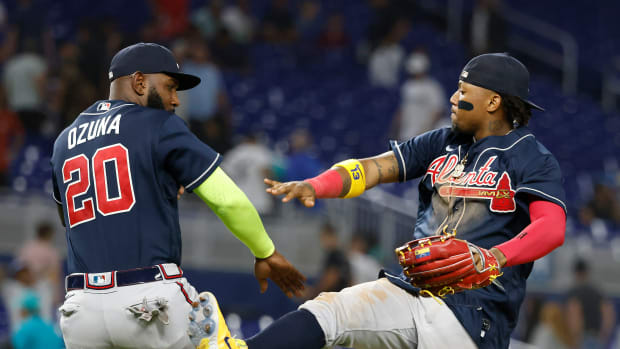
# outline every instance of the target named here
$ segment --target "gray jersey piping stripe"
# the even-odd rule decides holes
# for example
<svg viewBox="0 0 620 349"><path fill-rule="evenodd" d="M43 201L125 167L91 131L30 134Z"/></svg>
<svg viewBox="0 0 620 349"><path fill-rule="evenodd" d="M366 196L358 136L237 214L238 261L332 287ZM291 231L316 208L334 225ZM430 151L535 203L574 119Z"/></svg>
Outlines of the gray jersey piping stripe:
<svg viewBox="0 0 620 349"><path fill-rule="evenodd" d="M527 190L535 192L541 194L546 197L551 198L555 200L560 203L563 207L566 212L567 210L565 203L561 200L560 199L541 191L533 188L527 187L520 187L516 189L515 192L516 193L522 190Z"/></svg>
<svg viewBox="0 0 620 349"><path fill-rule="evenodd" d="M516 140L513 144L506 148L490 147L483 150L478 156L474 165L473 169L475 172L477 164L482 155L488 150L495 150L504 151L508 150L513 147L522 140L528 137L534 137L534 135L532 134L528 134Z"/></svg>
<svg viewBox="0 0 620 349"><path fill-rule="evenodd" d="M62 205L62 202L57 199L53 193L51 195L54 201L59 204Z"/></svg>
<svg viewBox="0 0 620 349"><path fill-rule="evenodd" d="M403 178L402 182L405 182L406 180L406 169L404 159L399 146L395 141L394 144L396 148L398 151L398 155L399 155L403 170Z"/></svg>
<svg viewBox="0 0 620 349"><path fill-rule="evenodd" d="M102 112L92 113L83 113L85 112L78 114L81 115L100 115L105 114L115 109L117 109L125 106L134 105L132 104L124 104L111 108L108 110Z"/></svg>
<svg viewBox="0 0 620 349"><path fill-rule="evenodd" d="M219 152L216 157L209 167L197 178L189 184L185 186L186 188L190 187L203 177L204 175L208 173L215 164L219 158L220 156Z"/></svg>

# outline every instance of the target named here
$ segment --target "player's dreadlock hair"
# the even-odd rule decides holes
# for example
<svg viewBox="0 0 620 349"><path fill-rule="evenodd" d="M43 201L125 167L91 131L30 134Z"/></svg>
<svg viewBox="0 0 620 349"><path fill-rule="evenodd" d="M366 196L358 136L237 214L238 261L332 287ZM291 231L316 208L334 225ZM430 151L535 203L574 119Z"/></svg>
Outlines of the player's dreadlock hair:
<svg viewBox="0 0 620 349"><path fill-rule="evenodd" d="M504 94L500 94L502 101L502 107L504 111L505 116L508 122L515 127L519 126L523 126L527 125L531 117L531 107L525 103L519 98L514 96Z"/></svg>

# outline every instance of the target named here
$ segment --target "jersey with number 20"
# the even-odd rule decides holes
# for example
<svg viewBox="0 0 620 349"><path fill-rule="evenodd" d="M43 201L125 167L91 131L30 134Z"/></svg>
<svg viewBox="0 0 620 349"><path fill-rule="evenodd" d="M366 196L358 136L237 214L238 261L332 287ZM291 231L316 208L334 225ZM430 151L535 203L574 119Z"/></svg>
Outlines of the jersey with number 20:
<svg viewBox="0 0 620 349"><path fill-rule="evenodd" d="M53 170L54 199L62 206L65 220L68 249L68 272L101 272L130 269L164 263L181 263L181 237L176 196L180 185L191 191L203 182L217 167L221 159L220 155L199 140L191 133L182 119L167 111L144 107L123 101L98 101L79 115L74 122L59 135L55 142L51 162Z"/></svg>

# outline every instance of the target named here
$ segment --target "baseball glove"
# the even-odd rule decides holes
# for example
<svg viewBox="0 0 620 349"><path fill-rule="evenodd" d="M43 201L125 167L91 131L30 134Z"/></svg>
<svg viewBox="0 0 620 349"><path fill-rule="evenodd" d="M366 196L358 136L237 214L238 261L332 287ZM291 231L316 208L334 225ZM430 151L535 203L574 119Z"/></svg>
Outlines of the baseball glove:
<svg viewBox="0 0 620 349"><path fill-rule="evenodd" d="M435 295L442 297L458 292L485 287L492 283L498 277L502 275L498 261L490 251L463 240L455 238L454 235L446 234L414 240L396 249L396 254L403 269L411 284L423 290L420 294Z"/></svg>

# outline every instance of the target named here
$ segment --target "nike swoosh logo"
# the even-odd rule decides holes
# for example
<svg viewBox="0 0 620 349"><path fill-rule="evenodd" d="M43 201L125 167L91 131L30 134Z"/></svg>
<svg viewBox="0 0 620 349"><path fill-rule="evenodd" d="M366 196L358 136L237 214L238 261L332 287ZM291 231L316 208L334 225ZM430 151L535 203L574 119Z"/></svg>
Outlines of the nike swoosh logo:
<svg viewBox="0 0 620 349"><path fill-rule="evenodd" d="M232 348L229 343L230 337L225 337L225 342L228 348L228 349L232 349Z"/></svg>
<svg viewBox="0 0 620 349"><path fill-rule="evenodd" d="M453 148L453 147L449 145L445 147L446 151L451 152L449 151L453 151L457 148Z"/></svg>

